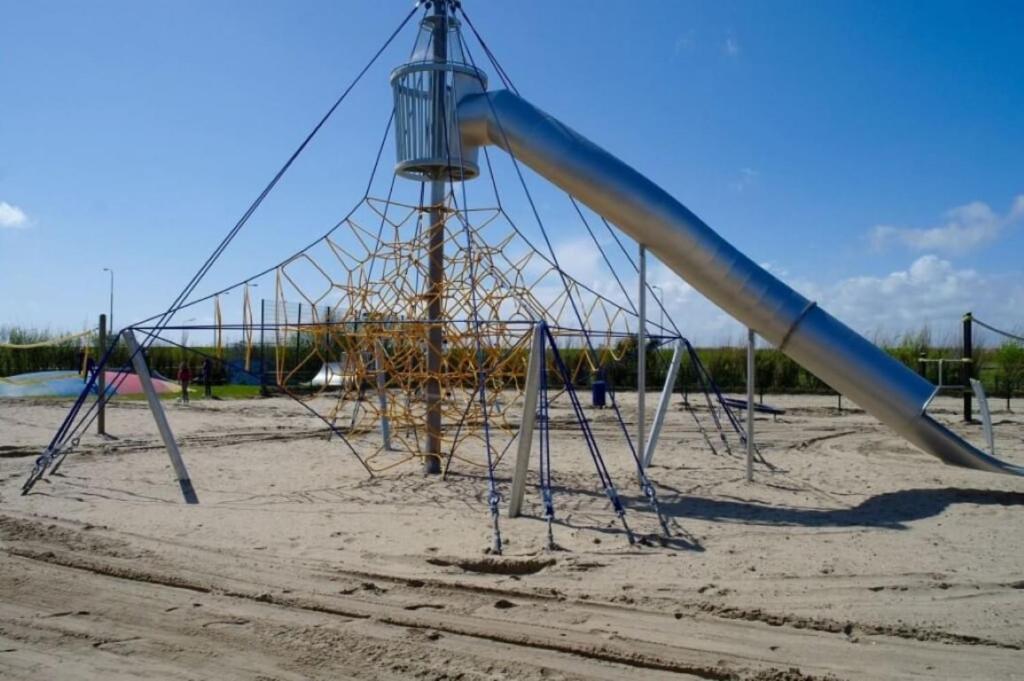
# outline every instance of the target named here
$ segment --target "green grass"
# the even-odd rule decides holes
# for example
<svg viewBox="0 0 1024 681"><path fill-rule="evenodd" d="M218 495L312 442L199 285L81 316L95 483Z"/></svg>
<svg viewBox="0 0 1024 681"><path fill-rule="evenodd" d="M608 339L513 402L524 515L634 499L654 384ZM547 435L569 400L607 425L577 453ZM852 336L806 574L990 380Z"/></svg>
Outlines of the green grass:
<svg viewBox="0 0 1024 681"><path fill-rule="evenodd" d="M256 398L260 396L260 386L238 385L218 385L213 387L212 392L214 399L227 400L240 400ZM201 401L205 399L202 387L191 386L189 393L191 401ZM142 401L146 399L143 393L128 395L118 395L113 399L117 401ZM181 391L177 391L159 394L162 401L173 401L179 399Z"/></svg>
<svg viewBox="0 0 1024 681"><path fill-rule="evenodd" d="M222 385L220 386L214 386L212 390L214 396L218 398L226 400L249 399L255 398L260 396L260 386L256 385Z"/></svg>

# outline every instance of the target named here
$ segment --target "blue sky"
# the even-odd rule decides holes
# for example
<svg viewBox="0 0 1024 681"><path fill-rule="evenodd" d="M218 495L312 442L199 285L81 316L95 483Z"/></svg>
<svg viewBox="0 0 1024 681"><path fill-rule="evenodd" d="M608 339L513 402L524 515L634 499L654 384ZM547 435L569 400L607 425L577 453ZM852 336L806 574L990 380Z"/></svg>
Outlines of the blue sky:
<svg viewBox="0 0 1024 681"><path fill-rule="evenodd" d="M465 0L466 10L526 97L650 176L746 253L865 333L891 333L927 323L941 333L952 330L967 308L997 324L1020 329L1024 317L1024 59L1018 42L1024 7L1015 3L565 2ZM411 5L407 2L0 2L0 302L0 322L65 329L81 329L107 307L106 265L116 270L118 323L141 319L164 308ZM412 24L365 79L200 288L211 291L274 263L323 232L362 197L391 105L386 73L405 59L415 34ZM701 343L738 336L738 329L666 270L652 270L684 332ZM596 260L567 202L533 176L529 180L558 248L578 252L573 274L596 282L606 275L588 269ZM533 229L524 201L506 172L508 212Z"/></svg>

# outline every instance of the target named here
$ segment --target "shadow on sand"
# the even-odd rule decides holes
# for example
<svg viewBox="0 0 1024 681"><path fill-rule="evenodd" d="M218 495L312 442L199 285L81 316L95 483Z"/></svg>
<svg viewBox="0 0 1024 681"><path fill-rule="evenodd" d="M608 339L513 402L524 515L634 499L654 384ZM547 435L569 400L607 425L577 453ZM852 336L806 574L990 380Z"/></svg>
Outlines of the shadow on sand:
<svg viewBox="0 0 1024 681"><path fill-rule="evenodd" d="M704 547L696 536L685 527L687 521L702 520L713 522L786 527L831 528L853 528L857 527L908 530L907 523L937 516L956 504L970 504L980 506L1024 506L1024 492L949 487L912 489L881 493L866 499L854 507L833 509L772 505L738 499L714 498L691 495L669 485L657 484L659 508L670 524L673 536L667 539L640 532L636 536L645 544L659 544L663 547L680 550L703 551ZM598 520L602 513L566 512L558 508L560 500L573 496L605 497L600 492L571 485L557 485L552 486L556 503L556 525L571 529L584 529L602 534L624 536L625 532L608 506L606 516ZM648 513L652 510L645 496L626 492L620 489L619 494L627 510L626 517L632 527L635 513ZM524 517L540 518L524 511ZM466 479L473 480L477 476L467 475Z"/></svg>
<svg viewBox="0 0 1024 681"><path fill-rule="evenodd" d="M909 528L905 523L937 516L954 504L972 504L982 506L1024 506L1024 493L978 489L944 488L913 489L883 493L869 498L854 507L842 509L797 508L726 499L712 499L683 494L663 486L663 490L675 494L665 494L661 500L662 511L683 523L688 519L776 526L825 527L873 527L904 530ZM643 501L630 499L632 506Z"/></svg>

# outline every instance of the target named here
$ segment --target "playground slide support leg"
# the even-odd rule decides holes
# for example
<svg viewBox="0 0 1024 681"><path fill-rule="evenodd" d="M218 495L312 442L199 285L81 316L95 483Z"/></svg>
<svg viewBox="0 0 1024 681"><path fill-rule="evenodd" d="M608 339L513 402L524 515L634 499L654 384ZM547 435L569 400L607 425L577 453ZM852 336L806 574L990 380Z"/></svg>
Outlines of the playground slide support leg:
<svg viewBox="0 0 1024 681"><path fill-rule="evenodd" d="M669 408L684 349L683 340L678 340L675 345L665 381L656 410L648 440L643 455L643 464L645 469L651 465L664 421L665 416Z"/></svg>

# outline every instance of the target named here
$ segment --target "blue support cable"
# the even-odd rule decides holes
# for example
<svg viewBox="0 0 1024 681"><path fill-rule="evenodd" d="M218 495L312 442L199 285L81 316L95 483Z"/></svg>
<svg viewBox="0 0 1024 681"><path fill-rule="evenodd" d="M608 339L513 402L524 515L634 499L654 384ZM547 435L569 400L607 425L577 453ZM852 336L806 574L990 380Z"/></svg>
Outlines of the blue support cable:
<svg viewBox="0 0 1024 681"><path fill-rule="evenodd" d="M75 416L87 398L97 386L97 379L99 372L104 371L122 333L118 331L111 339L110 343L93 372L86 380L82 390L77 397L73 407L65 416L57 431L44 451L34 462L33 468L22 487L21 495L25 495L29 493L36 483L45 473L62 450L67 442L64 438L72 426ZM112 384L105 392L111 393L115 390L116 386ZM77 442L77 437L71 440L71 447L75 446ZM100 395L99 400L106 400L106 395Z"/></svg>
<svg viewBox="0 0 1024 681"><path fill-rule="evenodd" d="M555 363L563 382L582 432L600 481L607 496L626 533L629 543L634 544L636 540L625 519L625 510L602 456L587 418L572 383L571 375L561 356L554 338L548 326L542 322L540 326L550 345Z"/></svg>
<svg viewBox="0 0 1024 681"><path fill-rule="evenodd" d="M488 473L488 503L492 519L493 533L493 551L500 555L502 551L502 543L499 522L499 506L501 498L497 488L494 472L494 464L492 455L489 417L486 390L487 373L485 367L485 357L481 336L482 323L480 319L477 292L478 283L476 267L473 257L473 235L467 218L463 223L463 229L466 240L466 258L469 265L470 285L470 303L477 363L477 390L483 421L486 462ZM450 154L450 145L447 136L448 127L447 121L442 121L446 136L445 145L446 153ZM466 182L461 183L463 198L463 207L468 209L468 200L466 194ZM452 196L453 206L458 209L453 185ZM459 142L459 154L462 158L461 136ZM455 182L450 176L450 185ZM450 156L448 160L450 166Z"/></svg>
<svg viewBox="0 0 1024 681"><path fill-rule="evenodd" d="M551 481L550 410L549 378L543 343L540 361L540 382L539 389L540 405L538 416L540 430L539 461L539 475L542 500L547 528L547 536L548 548L552 550L556 548L553 533L553 525L555 514ZM534 333L544 333L538 324L535 328Z"/></svg>
<svg viewBox="0 0 1024 681"><path fill-rule="evenodd" d="M473 32L477 40L480 44L492 65L497 71L501 80L509 89L518 95L518 90L508 77L506 73L494 54L491 51L473 24L470 18L461 7L459 9L467 24ZM637 465L640 482L642 487L648 484L644 482L645 472L644 474L642 463L638 457L632 442L630 435L621 418L615 396L615 392L613 387L609 387L609 394L611 398L612 406L622 424L623 431ZM723 400L717 386L711 377L707 375L708 383L714 390L721 406L725 410L734 429L741 437L745 437L739 425L728 406ZM554 252L547 237L546 232L532 201L519 168L515 155L509 152L512 157L514 166L532 207L541 230L545 237L553 258ZM601 217L602 221L635 271L639 271L638 267L624 247L621 241L615 233L611 226L605 218ZM668 315L663 303L659 297L653 294L653 288L647 283L646 288L650 293L660 309L668 318L671 325L681 339L683 338L671 315ZM595 236L580 210L574 197L568 195L576 210L602 255L605 256L603 249L597 241ZM501 130L501 124L492 105L491 107L492 113L495 117L500 131L504 134L503 130ZM715 423L721 434L721 424L716 417ZM467 49L467 55L472 63L472 57ZM575 304L573 303L574 310L579 318L578 311L575 310ZM620 287L624 291L623 285L619 282ZM570 302L572 302L571 293L570 295ZM615 280L619 281L617 275ZM589 336L587 339L589 346ZM629 300L628 293L627 300ZM724 434L722 436L724 440Z"/></svg>
<svg viewBox="0 0 1024 681"><path fill-rule="evenodd" d="M356 451L352 444L336 426L304 402L285 390L284 394L292 399L305 409L325 423L332 433L338 437L347 447L350 452L359 462L371 477L374 477L373 472ZM160 340L170 345L199 356L205 359L220 361L215 356L173 341L165 337L159 336L153 336L154 340ZM260 374L240 368L239 371L254 378L258 378Z"/></svg>
<svg viewBox="0 0 1024 681"><path fill-rule="evenodd" d="M506 145L518 178L547 247L553 264L560 277L574 315L582 328L586 326L569 284L569 277L559 263L554 248L526 182L516 155L511 150L511 145ZM610 389L612 407L620 426L637 470L637 475L640 486L655 512L663 531L668 535L668 526L659 506L655 490L648 477L634 445L616 400L614 390ZM498 127L500 133L504 138L505 134L500 118L488 96L487 101ZM597 356L592 340L588 332L584 332L584 338L591 355ZM466 19L481 45L484 43L461 7L460 11ZM504 73L492 55L487 51L492 64L500 73ZM475 69L476 64L467 45L465 54Z"/></svg>
<svg viewBox="0 0 1024 681"><path fill-rule="evenodd" d="M296 160L364 76L415 14L424 0L417 0L414 6L343 92L279 170L194 275L168 308L157 316L157 331L166 326L177 311L187 306L186 302L197 286ZM78 416L89 391L83 390L69 412L50 445L42 456L49 462L57 451L75 434L85 429L92 420L89 416L94 411L95 405L79 420ZM152 341L152 335L140 344L139 351L143 351ZM30 490L39 476L31 477L25 486ZM79 424L71 431L72 424L77 419ZM95 381L87 381L87 387Z"/></svg>

